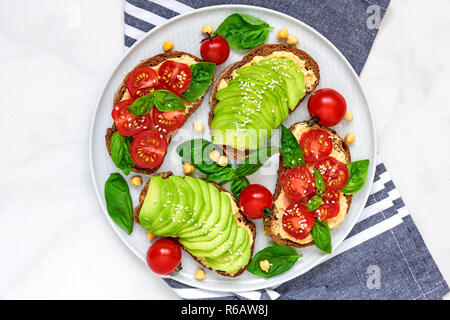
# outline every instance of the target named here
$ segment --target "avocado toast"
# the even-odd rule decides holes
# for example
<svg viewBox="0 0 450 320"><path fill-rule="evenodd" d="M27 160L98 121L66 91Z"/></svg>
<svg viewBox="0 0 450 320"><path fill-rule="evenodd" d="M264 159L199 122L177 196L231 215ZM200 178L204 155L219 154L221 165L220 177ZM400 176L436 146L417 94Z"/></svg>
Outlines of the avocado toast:
<svg viewBox="0 0 450 320"><path fill-rule="evenodd" d="M144 60L128 73L114 95L113 103L115 106L120 102L131 98L130 94L127 88L127 80L135 71L141 68L150 68L156 71L165 61L171 61L183 63L189 66L202 61L200 58L188 53L180 51L171 52L160 54ZM201 97L193 101L187 101L183 100L183 104L185 105L185 119L189 118L192 113L200 106L208 89L207 88ZM111 140L113 135L117 132L117 128L115 122L111 127L107 129L105 137L106 146L109 153L111 156ZM159 169L160 165L154 168L145 168L135 165L130 169L137 173L149 175L155 172ZM162 133L169 144L174 131L170 131L168 132Z"/></svg>
<svg viewBox="0 0 450 320"><path fill-rule="evenodd" d="M198 178L173 176L170 171L157 176L153 176L141 192L139 199L139 204L133 211L135 221L154 235L177 238L184 250L203 266L225 276L237 277L244 272L252 257L256 233L255 225L247 220L240 211L235 200L231 194L221 187Z"/></svg>
<svg viewBox="0 0 450 320"><path fill-rule="evenodd" d="M238 159L243 159L252 151L265 144L266 140L270 139L272 129L276 129L301 102L307 94L311 93L318 85L320 78L320 72L319 67L315 60L304 51L282 44L270 44L257 47L244 56L242 60L229 66L217 80L213 87L210 102L209 124L212 131L212 142L220 146L228 155Z"/></svg>
<svg viewBox="0 0 450 320"><path fill-rule="evenodd" d="M314 244L313 238L310 232L304 239L298 239L285 232L283 225L283 217L288 207L293 203L288 198L282 186L282 178L288 169L284 163L282 155L280 153L280 159L277 182L274 197L274 202L272 210L272 214L265 219L264 224L265 235L273 239L276 243L297 248L309 246ZM301 139L302 135L311 130L321 130L328 133L331 137L332 145L330 156L342 163L347 164L351 162L351 156L348 146L342 138L333 130L310 121L304 121L294 124L289 128L297 140ZM336 191L339 195L339 210L335 216L326 220L330 229L337 227L346 217L352 201L352 195L344 194L340 191ZM314 166L310 164L305 164L311 172Z"/></svg>

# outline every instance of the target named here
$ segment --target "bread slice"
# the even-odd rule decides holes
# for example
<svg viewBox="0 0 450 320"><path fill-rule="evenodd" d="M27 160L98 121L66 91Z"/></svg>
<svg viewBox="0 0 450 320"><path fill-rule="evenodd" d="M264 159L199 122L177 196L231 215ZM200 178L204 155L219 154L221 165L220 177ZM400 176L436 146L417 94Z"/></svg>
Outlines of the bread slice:
<svg viewBox="0 0 450 320"><path fill-rule="evenodd" d="M187 59L197 62L202 62L203 60L189 53L178 51L174 51L157 55L142 61L131 71L127 75L115 93L113 104L115 105L122 100L129 98L126 82L129 75L135 70L139 68L146 67L154 68L158 66L166 60L172 60L182 62ZM201 104L205 95L209 89L209 87L202 96L193 102L184 102L186 106L185 114L188 119L192 114ZM105 137L106 146L109 154L111 155L110 143L112 136L117 130L114 122L111 127L107 129ZM149 175L157 171L160 166L150 169L136 166L132 168L133 172ZM169 144L174 132L170 132L166 137ZM212 79L210 87L213 81Z"/></svg>
<svg viewBox="0 0 450 320"><path fill-rule="evenodd" d="M241 60L230 65L217 79L212 89L210 101L209 126L214 118L214 108L219 101L215 98L216 94L219 89L220 83L224 80L227 82L231 80L233 72L246 64L251 62L255 56L260 56L267 57L276 52L281 51L291 53L305 61L305 69L314 73L316 80L312 85L305 87L305 96L299 102L295 108L297 108L307 95L314 91L320 80L320 70L316 61L307 53L299 49L283 44L266 44L255 48L245 55ZM236 159L245 159L250 154L250 150L239 150L229 146L219 145L227 155ZM290 114L294 110L289 110Z"/></svg>
<svg viewBox="0 0 450 320"><path fill-rule="evenodd" d="M256 234L256 228L253 222L249 221L245 217L239 209L236 215L236 221L240 224L245 225L250 231L252 237L251 256L253 256ZM133 216L136 223L140 224L139 218L139 214L142 207L148 191L149 185L149 181L144 187L141 192L139 198L139 203L133 211ZM240 269L236 272L232 274L227 273L222 271L215 270L219 275L231 277L236 277L240 275L244 272L248 265ZM200 258L193 255L188 251L179 243L182 248L189 254L193 257L194 260L204 267L210 270L214 270L207 265L205 261ZM218 185L211 183L216 186L219 191L227 193L238 208L236 199L226 190L222 187ZM173 175L173 172L168 171L161 174L161 178L165 179ZM250 258L249 264L251 260Z"/></svg>
<svg viewBox="0 0 450 320"><path fill-rule="evenodd" d="M282 155L280 153L278 176L274 196L274 204L272 210L272 215L265 219L264 224L265 235L273 239L276 243L297 248L309 246L314 244L311 235L300 241L284 233L282 229L282 218L284 211L291 202L285 197L281 184L281 178L288 169L284 164ZM308 121L304 121L295 124L289 127L298 140L305 131L312 129L321 129L331 134L333 145L333 149L331 156L342 162L347 164L351 162L351 157L348 145L345 142L334 130ZM337 217L327 220L330 229L338 226L346 217L352 201L352 195L345 195L341 193L340 202L340 211Z"/></svg>

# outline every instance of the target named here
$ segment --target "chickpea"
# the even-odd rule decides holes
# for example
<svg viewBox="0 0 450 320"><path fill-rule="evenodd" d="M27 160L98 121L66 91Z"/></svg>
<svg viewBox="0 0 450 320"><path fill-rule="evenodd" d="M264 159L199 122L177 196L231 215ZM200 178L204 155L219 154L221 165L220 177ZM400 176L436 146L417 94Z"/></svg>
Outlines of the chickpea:
<svg viewBox="0 0 450 320"><path fill-rule="evenodd" d="M193 124L194 131L199 132L201 132L205 130L205 126L202 122L196 121L194 121Z"/></svg>
<svg viewBox="0 0 450 320"><path fill-rule="evenodd" d="M187 175L192 173L194 170L194 166L191 164L187 163L183 165L183 169L185 174Z"/></svg>
<svg viewBox="0 0 450 320"><path fill-rule="evenodd" d="M202 269L197 269L197 270L194 275L195 279L200 280L198 281L204 280L206 276L204 270Z"/></svg>
<svg viewBox="0 0 450 320"><path fill-rule="evenodd" d="M148 239L152 242L157 236L149 232L147 232L147 235L146 233Z"/></svg>
<svg viewBox="0 0 450 320"><path fill-rule="evenodd" d="M226 166L227 166L228 162L228 158L225 156L223 155L219 157L217 161L218 165L223 167Z"/></svg>
<svg viewBox="0 0 450 320"><path fill-rule="evenodd" d="M207 34L212 34L213 32L213 28L209 25L204 25L201 29L202 33L206 34L209 33Z"/></svg>
<svg viewBox="0 0 450 320"><path fill-rule="evenodd" d="M263 272L268 272L270 268L270 262L267 260L264 260L260 261L260 266L261 270L265 271Z"/></svg>
<svg viewBox="0 0 450 320"><path fill-rule="evenodd" d="M349 111L345 114L344 119L344 120L349 121L351 121L353 118L354 117L352 112Z"/></svg>
<svg viewBox="0 0 450 320"><path fill-rule="evenodd" d="M163 44L163 50L166 52L171 51L173 49L174 45L175 44L171 41L165 41Z"/></svg>
<svg viewBox="0 0 450 320"><path fill-rule="evenodd" d="M288 38L288 30L285 28L283 28L277 32L277 38L281 40L284 39Z"/></svg>
<svg viewBox="0 0 450 320"><path fill-rule="evenodd" d="M296 45L298 42L298 40L296 36L292 35L288 35L287 42L287 44L292 45Z"/></svg>
<svg viewBox="0 0 450 320"><path fill-rule="evenodd" d="M139 176L135 176L130 179L130 181L131 185L138 186L142 185L142 178Z"/></svg>
<svg viewBox="0 0 450 320"><path fill-rule="evenodd" d="M346 135L345 138L345 142L348 144L352 144L355 140L355 135L352 133L350 133Z"/></svg>
<svg viewBox="0 0 450 320"><path fill-rule="evenodd" d="M218 161L220 156L221 156L219 151L217 150L212 150L209 155L209 156L212 161L216 162Z"/></svg>

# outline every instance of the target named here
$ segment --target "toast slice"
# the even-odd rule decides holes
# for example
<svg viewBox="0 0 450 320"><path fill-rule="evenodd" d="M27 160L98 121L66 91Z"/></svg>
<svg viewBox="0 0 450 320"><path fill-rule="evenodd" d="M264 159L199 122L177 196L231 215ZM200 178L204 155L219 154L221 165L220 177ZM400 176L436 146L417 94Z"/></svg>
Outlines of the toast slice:
<svg viewBox="0 0 450 320"><path fill-rule="evenodd" d="M215 186L220 192L224 192L229 196L232 201L232 206L236 221L238 225L246 227L248 232L249 238L251 242L251 248L250 259L247 265L232 273L228 273L220 270L215 270L219 274L223 276L236 277L242 274L245 270L250 262L253 255L254 248L255 244L256 232L256 228L253 222L247 220L238 207L236 199L230 193L220 186L212 183L210 184ZM139 204L135 208L133 212L133 216L136 223L141 224L139 218L140 213L148 192L150 180L143 188L139 197ZM192 254L180 243L179 243L182 248L189 254L193 257L194 260L204 267L210 270L213 270L207 263L204 258L196 256ZM173 175L171 171L160 174L162 178L166 179Z"/></svg>
<svg viewBox="0 0 450 320"><path fill-rule="evenodd" d="M142 61L132 70L127 75L115 93L113 104L115 105L121 101L130 98L126 85L127 77L135 70L144 67L149 67L157 70L161 64L167 60L171 60L190 64L204 61L199 58L189 53L178 51L174 51L157 55ZM185 113L186 119L190 117L195 110L200 106L206 93L209 91L209 87L202 96L196 100L191 102L183 101L186 107ZM111 155L111 150L110 145L112 136L117 130L114 122L111 127L107 129L105 137L106 146L109 154ZM151 169L134 166L131 171L142 174L150 175L158 170L161 166ZM169 145L171 138L175 131L167 134L166 137ZM210 85L211 86L213 78Z"/></svg>
<svg viewBox="0 0 450 320"><path fill-rule="evenodd" d="M306 247L314 244L311 233L305 239L299 240L294 238L283 231L281 220L285 210L291 203L285 195L281 185L281 178L288 169L284 164L281 152L280 157L278 175L274 196L274 202L271 216L267 217L264 222L264 227L265 235L273 239L276 243L296 248ZM321 129L328 132L332 136L333 149L330 155L342 162L346 164L351 163L351 156L348 146L342 138L332 129L306 121L294 124L289 128L298 141L304 132L313 129ZM335 217L327 220L330 229L337 227L346 217L352 201L352 195L345 195L340 193L340 213ZM312 166L307 166L312 170Z"/></svg>
<svg viewBox="0 0 450 320"><path fill-rule="evenodd" d="M307 53L299 49L283 44L266 44L255 48L245 55L241 60L230 65L217 79L212 89L210 100L209 127L214 118L214 109L219 101L215 98L218 90L222 87L224 83L227 83L233 79L234 71L246 65L250 64L255 57L283 57L283 53L287 53L286 56L292 54L294 55L304 62L303 73L306 69L307 73L312 80L305 84L305 96L300 100L295 108L297 108L307 95L311 93L318 86L320 79L320 70L316 61ZM227 155L233 158L243 160L252 152L249 150L243 150L237 149L231 146L219 145ZM293 112L294 110L289 110L289 113ZM305 79L308 77L305 73Z"/></svg>

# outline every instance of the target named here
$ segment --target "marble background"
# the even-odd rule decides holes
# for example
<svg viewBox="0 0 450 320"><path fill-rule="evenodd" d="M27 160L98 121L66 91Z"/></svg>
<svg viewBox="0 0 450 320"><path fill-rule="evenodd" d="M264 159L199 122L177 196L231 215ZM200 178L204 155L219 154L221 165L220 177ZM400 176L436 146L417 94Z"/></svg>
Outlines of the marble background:
<svg viewBox="0 0 450 320"><path fill-rule="evenodd" d="M0 4L0 104L1 108L0 127L2 142L0 193L0 299L31 298L173 299L177 296L123 244L107 223L95 196L89 172L88 151L89 128L98 97L108 76L123 54L123 16L121 0L2 0ZM429 249L446 280L450 282L450 245L448 229L450 218L447 200L450 194L450 111L447 94L450 75L448 56L450 33L450 0L435 0L430 7L418 0L393 0L360 79L366 91L375 117L380 154L412 215Z"/></svg>

